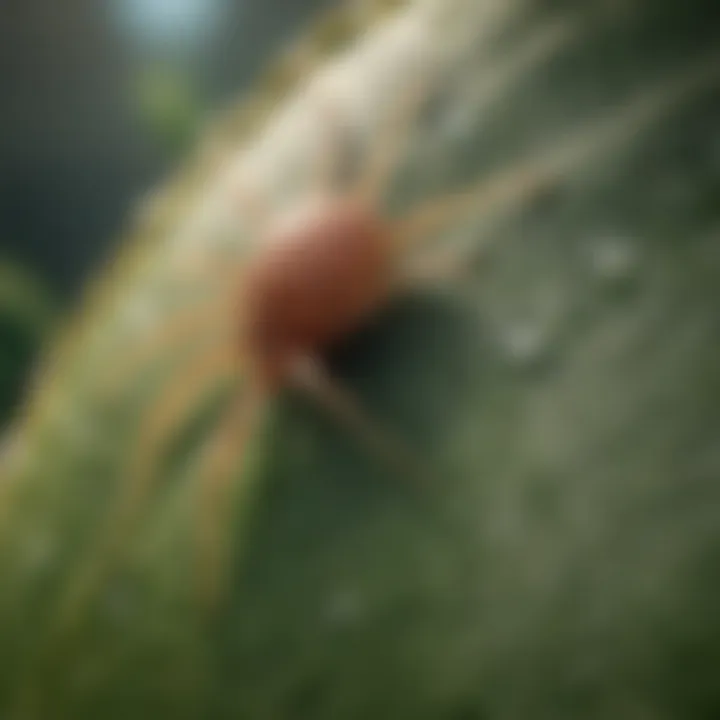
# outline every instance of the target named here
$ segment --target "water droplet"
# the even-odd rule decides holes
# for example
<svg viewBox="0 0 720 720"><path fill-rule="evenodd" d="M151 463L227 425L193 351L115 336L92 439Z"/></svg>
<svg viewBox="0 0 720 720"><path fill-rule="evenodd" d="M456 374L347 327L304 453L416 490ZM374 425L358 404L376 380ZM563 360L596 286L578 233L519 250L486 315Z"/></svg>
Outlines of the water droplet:
<svg viewBox="0 0 720 720"><path fill-rule="evenodd" d="M566 287L556 278L546 278L538 286L532 287L532 282L517 300L514 307L502 309L494 321L501 350L512 364L522 366L535 365L546 360L554 339L560 331L568 315L570 304Z"/></svg>
<svg viewBox="0 0 720 720"><path fill-rule="evenodd" d="M524 366L533 365L542 359L548 350L555 325L553 318L545 313L538 313L511 319L503 323L500 336L501 345L509 361L515 365Z"/></svg>
<svg viewBox="0 0 720 720"><path fill-rule="evenodd" d="M629 279L634 272L639 261L637 248L629 237L621 235L607 235L595 239L588 245L589 257L592 268L596 276L602 280L613 282Z"/></svg>
<svg viewBox="0 0 720 720"><path fill-rule="evenodd" d="M543 344L543 334L539 325L527 321L523 323L519 323L507 330L506 337L507 348L512 356L519 360L527 360L536 357Z"/></svg>

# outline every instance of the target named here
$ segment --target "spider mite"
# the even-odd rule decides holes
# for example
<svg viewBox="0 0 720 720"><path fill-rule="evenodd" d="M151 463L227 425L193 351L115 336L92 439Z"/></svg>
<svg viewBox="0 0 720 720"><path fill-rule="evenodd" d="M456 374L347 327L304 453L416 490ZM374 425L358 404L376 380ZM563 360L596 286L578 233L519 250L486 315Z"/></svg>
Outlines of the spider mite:
<svg viewBox="0 0 720 720"><path fill-rule="evenodd" d="M327 132L311 176L310 189L301 201L272 217L258 198L244 189L236 200L252 222L258 239L256 252L242 267L218 270L216 298L168 325L142 352L141 356L216 325L231 329L219 333L220 343L186 364L157 400L140 429L138 442L118 509L116 542L120 543L127 520L148 494L160 448L208 389L221 379L232 377L241 362L245 369L243 389L229 405L205 449L201 464L200 559L205 579L201 584L211 592L223 530L221 515L227 511L232 461L237 457L266 402L286 387L300 389L324 407L381 461L397 470L412 472L412 457L363 410L362 403L327 373L322 360L324 351L358 329L367 319L382 309L392 295L423 279L453 276L469 259L445 249L418 258L414 267L404 268L403 262L414 244L466 213L531 196L547 179L546 174L525 169L494 177L480 185L420 205L399 218L385 217L380 206L399 157L402 136L428 93L420 84L399 101L353 181L340 188L333 182L340 157L337 132Z"/></svg>

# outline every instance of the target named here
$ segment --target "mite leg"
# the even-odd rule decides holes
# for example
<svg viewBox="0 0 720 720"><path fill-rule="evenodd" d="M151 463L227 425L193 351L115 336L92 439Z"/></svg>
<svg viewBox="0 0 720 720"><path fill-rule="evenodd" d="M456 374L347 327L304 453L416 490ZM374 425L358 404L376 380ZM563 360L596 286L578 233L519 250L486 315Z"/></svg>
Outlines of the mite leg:
<svg viewBox="0 0 720 720"><path fill-rule="evenodd" d="M130 467L124 476L127 483L120 488L120 496L111 509L105 536L97 547L93 549L88 564L81 567L81 576L72 578L69 594L61 608L61 621L67 629L81 616L86 604L99 589L130 535L135 518L152 490L157 456L174 428L179 426L193 404L217 382L219 376L226 377L232 368L232 358L225 346L210 355L204 354L177 375L156 401L155 407L140 428L138 446L134 449Z"/></svg>
<svg viewBox="0 0 720 720"><path fill-rule="evenodd" d="M386 125L381 131L381 139L370 148L367 160L363 167L353 189L356 194L365 198L374 206L384 191L390 176L395 169L403 145L402 141L408 126L427 94L427 80L414 80L409 90L402 94L397 105L386 121ZM337 179L343 156L342 125L339 115L337 103L324 98L319 101L324 132L314 169L312 187L323 192L337 188Z"/></svg>
<svg viewBox="0 0 720 720"><path fill-rule="evenodd" d="M423 103L428 98L430 82L426 76L422 79L415 79L407 91L402 93L394 110L390 115L376 143L370 150L368 159L358 179L355 192L374 207L378 206L398 165L400 156L405 146L404 141L414 118L418 113Z"/></svg>
<svg viewBox="0 0 720 720"><path fill-rule="evenodd" d="M261 417L266 395L258 385L248 383L244 393L232 400L216 431L201 458L199 471L198 568L199 600L205 609L215 608L222 592L223 569L228 562L227 551L233 544L229 532L236 509L246 513L250 502L249 494L252 489L251 478L241 478L242 503L237 501L233 480L239 470L233 467L233 463L243 456L243 452Z"/></svg>
<svg viewBox="0 0 720 720"><path fill-rule="evenodd" d="M578 131L539 153L536 157L513 166L468 189L424 203L395 224L395 234L398 244L403 247L439 230L450 221L469 212L479 213L488 210L502 209L528 200L554 187L559 179L580 164L635 136L646 126L657 120L683 100L684 96L703 90L711 83L716 82L720 63L716 52L699 64L691 67L689 72L662 83L615 113Z"/></svg>
<svg viewBox="0 0 720 720"><path fill-rule="evenodd" d="M223 345L208 354L202 354L195 361L191 361L174 379L155 402L151 412L141 426L138 445L134 450L131 464L127 474L128 482L120 508L120 516L130 516L148 495L152 484L157 456L163 452L165 441L170 437L173 427L178 427L196 402L220 381L227 379L232 371L234 359L227 346Z"/></svg>
<svg viewBox="0 0 720 720"><path fill-rule="evenodd" d="M484 180L468 189L425 202L394 223L394 239L400 252L419 242L429 235L436 233L452 222L458 222L466 215L500 210L532 200L552 186L553 176L544 165L523 164Z"/></svg>
<svg viewBox="0 0 720 720"><path fill-rule="evenodd" d="M139 339L136 347L121 356L117 369L108 383L98 391L99 396L106 400L114 398L125 386L128 380L136 376L164 351L195 340L205 341L208 332L218 334L222 329L218 322L218 317L225 317L228 304L228 292L220 292L211 294L192 307L180 312L176 316L163 324L149 337Z"/></svg>
<svg viewBox="0 0 720 720"><path fill-rule="evenodd" d="M427 473L417 460L401 442L369 416L358 399L340 383L332 379L320 362L310 358L304 358L293 367L289 381L291 386L308 395L344 426L373 456L381 461L387 469L416 481L421 478L425 479Z"/></svg>
<svg viewBox="0 0 720 720"><path fill-rule="evenodd" d="M317 155L313 158L309 185L311 190L321 194L333 192L337 187L344 154L342 125L337 105L324 99L319 100L323 131Z"/></svg>
<svg viewBox="0 0 720 720"><path fill-rule="evenodd" d="M483 243L481 247L475 246L432 248L424 251L419 257L415 258L399 271L398 275L396 291L401 292L412 289L420 285L437 285L470 276L487 248Z"/></svg>
<svg viewBox="0 0 720 720"><path fill-rule="evenodd" d="M245 183L231 177L227 181L228 187L224 192L221 209L222 220L226 225L226 231L234 236L237 228L255 238L261 236L269 220L271 209L267 198L259 191L253 190ZM177 255L172 261L173 267L183 282L200 278L212 278L214 284L226 285L237 277L238 272L239 254L233 253L229 258L227 252L210 250L206 247L189 249Z"/></svg>

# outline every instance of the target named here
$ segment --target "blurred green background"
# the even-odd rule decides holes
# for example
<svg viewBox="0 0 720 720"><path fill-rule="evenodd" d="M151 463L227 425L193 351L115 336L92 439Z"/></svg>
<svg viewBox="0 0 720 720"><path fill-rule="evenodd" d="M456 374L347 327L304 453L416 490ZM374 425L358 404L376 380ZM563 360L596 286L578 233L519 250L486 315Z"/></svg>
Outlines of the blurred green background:
<svg viewBox="0 0 720 720"><path fill-rule="evenodd" d="M203 114L236 98L278 48L319 10L333 4L330 0L80 0L64 0L61 4L44 0L4 0L0 5L0 253L34 269L65 297L73 293L90 270L106 259L127 218L128 208L167 172L184 148Z"/></svg>
<svg viewBox="0 0 720 720"><path fill-rule="evenodd" d="M0 8L0 423L6 421L22 393L32 358L60 312L76 300L89 277L112 260L134 207L184 157L209 113L235 100L279 48L319 12L338 3L333 0L66 0L60 3L46 0L2 0Z"/></svg>

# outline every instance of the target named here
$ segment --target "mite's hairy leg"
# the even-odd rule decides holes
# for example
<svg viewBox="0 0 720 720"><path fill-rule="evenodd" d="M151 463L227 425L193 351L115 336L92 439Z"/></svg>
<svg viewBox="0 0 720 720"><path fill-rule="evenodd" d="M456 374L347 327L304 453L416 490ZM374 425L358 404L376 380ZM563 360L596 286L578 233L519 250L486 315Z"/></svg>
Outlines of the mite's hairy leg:
<svg viewBox="0 0 720 720"><path fill-rule="evenodd" d="M261 238L270 220L271 212L270 202L266 196L257 189L252 189L246 181L228 177L228 187L224 191L223 206L219 211L221 222L225 224L225 232L232 233L234 239L237 230L252 238L251 247ZM210 278L214 284L225 286L236 277L238 267L243 261L235 250L230 258L224 249L217 250L202 244L200 247L181 251L171 261L173 270L184 284L199 279L206 280Z"/></svg>
<svg viewBox="0 0 720 720"><path fill-rule="evenodd" d="M373 207L379 207L393 175L396 171L409 134L410 127L428 96L430 88L430 79L419 72L409 87L398 99L395 108L391 112L374 145L370 148L368 158L356 183L355 193Z"/></svg>
<svg viewBox="0 0 720 720"><path fill-rule="evenodd" d="M323 130L316 155L311 160L309 188L311 193L316 193L322 195L333 194L339 187L339 176L344 154L343 129L339 109L336 103L325 98L318 100Z"/></svg>
<svg viewBox="0 0 720 720"><path fill-rule="evenodd" d="M439 247L434 245L406 258L398 266L395 278L394 293L399 294L414 290L419 287L443 285L455 281L460 281L472 278L479 265L489 251L489 237L480 235L473 238L472 244L468 243L445 245Z"/></svg>
<svg viewBox="0 0 720 720"><path fill-rule="evenodd" d="M293 367L289 381L290 386L304 393L323 408L359 441L371 455L382 462L386 469L415 481L426 478L427 474L417 459L387 428L383 428L366 412L358 398L339 382L331 377L321 362L314 358L306 357L297 361Z"/></svg>
<svg viewBox="0 0 720 720"><path fill-rule="evenodd" d="M565 134L560 141L545 148L534 157L515 164L464 190L423 203L395 223L395 235L398 245L402 248L440 230L452 221L457 221L470 212L478 213L520 204L555 186L558 181L579 165L638 134L645 127L662 118L688 96L705 90L717 81L720 70L720 58L716 51L673 78L666 79L598 121L570 135Z"/></svg>
<svg viewBox="0 0 720 720"><path fill-rule="evenodd" d="M529 163L503 171L468 188L448 195L426 201L410 211L407 215L395 221L393 234L398 250L402 252L452 223L461 222L464 217L470 214L480 214L484 212L502 210L530 201L551 187L553 177L545 167Z"/></svg>
<svg viewBox="0 0 720 720"><path fill-rule="evenodd" d="M163 353L193 341L206 341L207 334L226 332L225 337L234 335L233 321L239 308L234 306L233 300L239 293L240 284L243 280L241 270L233 268L232 281L228 283L219 283L200 299L194 300L190 307L179 309L176 315L160 324L157 330L151 329L146 332L146 336L135 340L136 346L129 352L123 352L117 370L104 386L98 389L98 396L106 401L115 399L141 371Z"/></svg>
<svg viewBox="0 0 720 720"><path fill-rule="evenodd" d="M431 253L427 252L417 259L398 270L394 289L396 293L400 294L406 291L415 289L419 286L435 285L458 279L468 273L474 259L470 254L457 249L442 248L436 252Z"/></svg>
<svg viewBox="0 0 720 720"><path fill-rule="evenodd" d="M199 484L198 541L198 583L200 604L208 611L216 607L223 590L222 582L223 570L229 561L228 550L232 545L232 539L229 534L236 510L246 512L249 501L248 494L253 479L241 476L243 463L239 469L234 464L238 458L243 458L243 452L261 418L267 395L260 385L247 381L245 388L234 388L239 395L230 399L229 404L201 457L197 475ZM242 507L235 494L234 480L242 484Z"/></svg>
<svg viewBox="0 0 720 720"><path fill-rule="evenodd" d="M194 341L207 341L207 325L212 322L217 313L227 309L228 297L211 296L203 299L199 304L181 311L173 318L161 325L157 331L139 339L135 348L119 357L117 369L106 383L98 389L98 396L106 400L113 399L126 388L128 382L132 380L166 351L177 350L179 346ZM210 327L210 332L218 333L217 328Z"/></svg>
<svg viewBox="0 0 720 720"><path fill-rule="evenodd" d="M157 461L165 449L164 444L170 437L174 428L179 427L194 405L215 386L228 378L234 367L235 359L232 353L233 347L223 342L188 363L154 401L151 411L141 426L136 447L127 473L128 483L118 508L120 518L132 515L151 491Z"/></svg>
<svg viewBox="0 0 720 720"><path fill-rule="evenodd" d="M180 426L195 403L209 391L222 378L226 378L233 368L233 358L226 343L203 353L178 373L156 399L146 421L141 424L138 445L132 452L131 464L122 476L124 481L119 490L119 496L111 508L104 536L98 546L92 549L89 562L81 568L81 578L73 578L69 597L63 605L61 617L65 623L72 623L79 618L86 604L102 585L107 573L111 571L132 532L134 521L153 488L157 460L174 429Z"/></svg>

